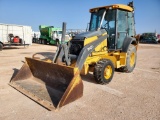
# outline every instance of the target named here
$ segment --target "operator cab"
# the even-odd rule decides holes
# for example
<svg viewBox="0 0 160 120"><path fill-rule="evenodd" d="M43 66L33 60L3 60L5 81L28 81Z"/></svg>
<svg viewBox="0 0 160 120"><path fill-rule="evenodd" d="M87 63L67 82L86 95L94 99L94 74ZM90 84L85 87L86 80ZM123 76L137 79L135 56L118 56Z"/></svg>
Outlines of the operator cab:
<svg viewBox="0 0 160 120"><path fill-rule="evenodd" d="M101 29L105 29L107 31L108 37L107 42L107 46L109 50L121 50L122 48L123 42L126 37L131 37L135 36L135 32L134 23L135 25L134 19L134 15L133 2L131 2L127 5L123 5L119 4L108 6L101 7L90 9L91 15L90 23L89 27L89 31L96 31Z"/></svg>

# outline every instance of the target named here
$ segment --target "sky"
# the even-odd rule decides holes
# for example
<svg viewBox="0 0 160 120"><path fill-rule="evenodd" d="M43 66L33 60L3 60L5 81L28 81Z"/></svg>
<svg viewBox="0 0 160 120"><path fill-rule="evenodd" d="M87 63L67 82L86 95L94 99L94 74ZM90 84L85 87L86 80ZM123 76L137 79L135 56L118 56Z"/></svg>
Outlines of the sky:
<svg viewBox="0 0 160 120"><path fill-rule="evenodd" d="M62 22L66 22L67 24L67 29L85 29L87 28L87 24L90 20L90 16L89 9L92 8L96 7L109 5L114 4L126 4L130 2L132 0L0 0L0 23L10 24L14 24L31 26L34 32L35 31L39 31L39 25L46 25L58 27L62 27ZM160 33L160 0L133 0L135 9L135 13L136 31L137 34L145 32L155 32Z"/></svg>

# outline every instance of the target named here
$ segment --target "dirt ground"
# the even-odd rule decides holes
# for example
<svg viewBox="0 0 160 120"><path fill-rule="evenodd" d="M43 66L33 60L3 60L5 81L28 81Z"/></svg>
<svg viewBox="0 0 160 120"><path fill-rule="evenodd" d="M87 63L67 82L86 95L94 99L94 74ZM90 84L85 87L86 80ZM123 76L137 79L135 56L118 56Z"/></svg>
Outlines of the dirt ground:
<svg viewBox="0 0 160 120"><path fill-rule="evenodd" d="M160 45L148 44L140 44L138 50L137 63L136 67L132 73L127 73L115 72L113 79L110 84L106 85L102 85L96 84L92 75L82 76L83 81L84 85L84 90L83 97L63 107L58 111L49 111L8 85L9 82L15 70L19 69L23 64L25 56L31 57L35 53L40 53L49 57L52 58L56 50L55 46L33 44L33 45L28 48L10 49L5 49L2 51L0 51L0 120L48 120L52 119L57 120L105 120L160 120Z"/></svg>

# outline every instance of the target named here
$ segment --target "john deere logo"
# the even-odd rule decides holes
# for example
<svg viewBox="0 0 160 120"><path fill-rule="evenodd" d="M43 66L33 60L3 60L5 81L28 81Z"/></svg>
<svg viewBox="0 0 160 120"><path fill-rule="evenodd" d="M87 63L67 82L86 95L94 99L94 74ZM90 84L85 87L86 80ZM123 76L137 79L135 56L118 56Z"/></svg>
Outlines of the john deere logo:
<svg viewBox="0 0 160 120"><path fill-rule="evenodd" d="M94 47L92 44L91 46L87 48L88 51L92 50Z"/></svg>

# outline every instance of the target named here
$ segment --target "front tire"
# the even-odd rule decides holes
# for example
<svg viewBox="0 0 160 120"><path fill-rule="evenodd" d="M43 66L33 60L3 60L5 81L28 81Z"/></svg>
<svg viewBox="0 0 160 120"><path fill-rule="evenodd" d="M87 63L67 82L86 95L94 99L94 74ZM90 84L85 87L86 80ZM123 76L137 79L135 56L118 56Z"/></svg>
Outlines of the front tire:
<svg viewBox="0 0 160 120"><path fill-rule="evenodd" d="M0 43L0 50L1 52L3 48L3 44Z"/></svg>
<svg viewBox="0 0 160 120"><path fill-rule="evenodd" d="M115 69L113 63L109 60L107 59L103 59L99 61L98 62L95 66L94 71L94 77L96 82L100 84L105 84L109 83L112 79L114 74Z"/></svg>

